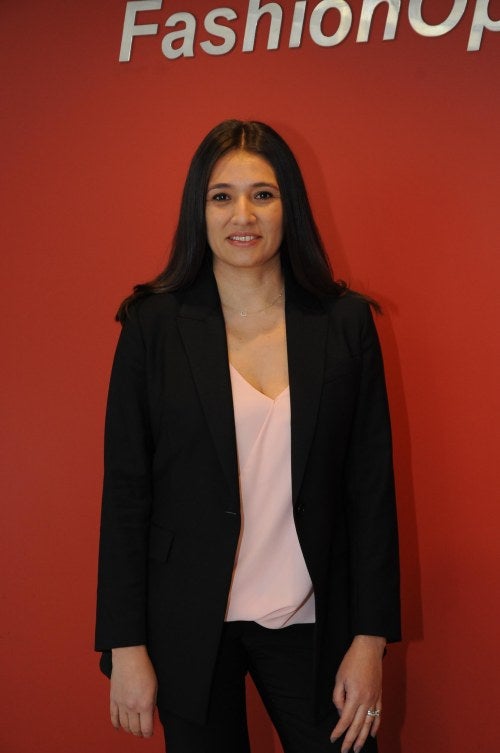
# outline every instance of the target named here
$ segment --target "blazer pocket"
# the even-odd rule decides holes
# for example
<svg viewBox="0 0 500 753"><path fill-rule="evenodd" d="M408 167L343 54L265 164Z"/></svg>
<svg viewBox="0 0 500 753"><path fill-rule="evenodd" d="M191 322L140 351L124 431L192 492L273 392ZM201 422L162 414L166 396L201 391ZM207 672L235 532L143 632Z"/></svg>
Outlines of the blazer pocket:
<svg viewBox="0 0 500 753"><path fill-rule="evenodd" d="M175 534L173 531L161 527L155 524L151 524L149 535L149 557L154 560L160 562L166 562L170 554Z"/></svg>
<svg viewBox="0 0 500 753"><path fill-rule="evenodd" d="M324 383L332 382L338 379L352 377L356 376L359 372L360 366L360 356L338 360L328 365L325 370L324 379Z"/></svg>

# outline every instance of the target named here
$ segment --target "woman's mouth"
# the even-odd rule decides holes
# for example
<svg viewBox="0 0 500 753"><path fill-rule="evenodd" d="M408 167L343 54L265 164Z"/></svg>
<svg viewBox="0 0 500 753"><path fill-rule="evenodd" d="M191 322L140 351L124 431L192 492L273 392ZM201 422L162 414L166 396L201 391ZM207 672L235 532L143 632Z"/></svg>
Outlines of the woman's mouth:
<svg viewBox="0 0 500 753"><path fill-rule="evenodd" d="M257 239L259 237L255 235L235 235L237 234L229 236L229 240L231 241L240 242L250 242Z"/></svg>

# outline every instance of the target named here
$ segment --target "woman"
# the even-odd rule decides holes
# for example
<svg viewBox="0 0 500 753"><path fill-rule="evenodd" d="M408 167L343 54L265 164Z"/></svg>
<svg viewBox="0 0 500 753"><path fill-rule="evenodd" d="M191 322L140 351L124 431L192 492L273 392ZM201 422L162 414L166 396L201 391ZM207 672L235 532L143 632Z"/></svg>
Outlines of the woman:
<svg viewBox="0 0 500 753"><path fill-rule="evenodd" d="M248 751L243 677L250 671L287 753L359 750L374 751L381 710L381 663L386 641L399 640L398 561L389 419L380 350L368 302L333 280L296 160L283 139L266 124L231 120L221 123L204 138L188 171L170 262L162 273L123 302L116 317L124 324L113 365L106 421L105 474L101 531L96 649L103 651L102 669L111 676L111 716L113 724L142 737L151 736L155 703L163 724L169 753L242 753Z"/></svg>

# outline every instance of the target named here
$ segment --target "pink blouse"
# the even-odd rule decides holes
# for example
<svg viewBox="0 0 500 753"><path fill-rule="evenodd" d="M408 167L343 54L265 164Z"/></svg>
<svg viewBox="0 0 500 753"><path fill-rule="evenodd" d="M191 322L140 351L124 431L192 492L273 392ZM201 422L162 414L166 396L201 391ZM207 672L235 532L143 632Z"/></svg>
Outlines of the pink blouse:
<svg viewBox="0 0 500 753"><path fill-rule="evenodd" d="M267 628L279 628L295 623L311 623L315 621L314 593L311 581L299 543L293 518L291 480L290 398L288 387L274 400L264 395L247 382L234 367L230 364L238 455L242 520L241 530L225 621L245 620L257 622Z"/></svg>

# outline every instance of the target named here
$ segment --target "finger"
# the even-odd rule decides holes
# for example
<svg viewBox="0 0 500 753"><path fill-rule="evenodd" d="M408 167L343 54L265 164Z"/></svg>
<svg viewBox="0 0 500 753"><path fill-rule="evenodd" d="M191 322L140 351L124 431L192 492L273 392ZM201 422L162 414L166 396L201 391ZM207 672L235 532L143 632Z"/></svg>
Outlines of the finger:
<svg viewBox="0 0 500 753"><path fill-rule="evenodd" d="M372 727L371 726L370 735L375 738L379 730L381 722L381 717L378 717L373 720Z"/></svg>
<svg viewBox="0 0 500 753"><path fill-rule="evenodd" d="M337 724L333 730L330 737L331 741L333 742L344 734L353 722L356 713L357 705L352 701L346 701Z"/></svg>
<svg viewBox="0 0 500 753"><path fill-rule="evenodd" d="M128 719L129 731L135 736L142 737L140 717L139 713L130 711L128 713Z"/></svg>
<svg viewBox="0 0 500 753"><path fill-rule="evenodd" d="M130 732L130 728L129 723L128 714L125 708L122 707L118 707L119 717L119 724L121 728L127 732Z"/></svg>
<svg viewBox="0 0 500 753"><path fill-rule="evenodd" d="M120 727L119 714L117 704L111 701L110 706L110 716L112 725L115 729L119 729Z"/></svg>
<svg viewBox="0 0 500 753"><path fill-rule="evenodd" d="M346 733L341 749L341 753L348 753L353 747L356 753L360 750L366 739L370 730L372 722L372 717L367 717L368 706L364 705L358 707L351 723Z"/></svg>
<svg viewBox="0 0 500 753"><path fill-rule="evenodd" d="M380 716L374 716L367 713L364 723L355 741L353 749L355 753L359 753L366 741L369 733L373 737L375 737L380 723ZM380 712L381 714L381 703L378 702L371 708Z"/></svg>
<svg viewBox="0 0 500 753"><path fill-rule="evenodd" d="M382 708L382 701L380 697L374 707L381 713L378 717L374 717L372 727L370 733L372 737L376 736L380 727L381 722Z"/></svg>
<svg viewBox="0 0 500 753"><path fill-rule="evenodd" d="M148 711L140 714L140 723L142 736L145 738L150 738L153 734L153 722L154 712Z"/></svg>
<svg viewBox="0 0 500 753"><path fill-rule="evenodd" d="M361 750L368 736L371 731L373 724L373 717L367 715L362 724L361 730L360 731L355 739L353 746L354 753L359 753Z"/></svg>
<svg viewBox="0 0 500 753"><path fill-rule="evenodd" d="M332 698L333 702L337 709L340 715L343 710L346 698L346 694L344 684L341 682L336 682L334 688Z"/></svg>

